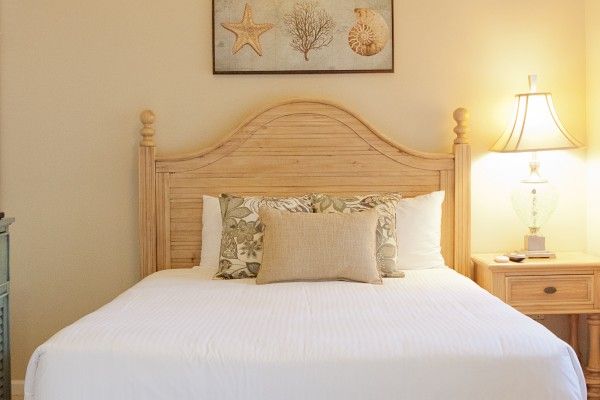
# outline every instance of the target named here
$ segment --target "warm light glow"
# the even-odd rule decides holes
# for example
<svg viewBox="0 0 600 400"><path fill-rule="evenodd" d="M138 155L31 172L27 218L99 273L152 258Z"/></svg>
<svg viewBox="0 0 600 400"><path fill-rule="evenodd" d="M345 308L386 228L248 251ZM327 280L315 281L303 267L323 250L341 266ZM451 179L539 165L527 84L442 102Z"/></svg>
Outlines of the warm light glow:
<svg viewBox="0 0 600 400"><path fill-rule="evenodd" d="M582 147L581 143L567 132L558 118L550 93L530 93L516 95L515 115L507 130L490 150L500 152L520 152L567 149Z"/></svg>
<svg viewBox="0 0 600 400"><path fill-rule="evenodd" d="M530 173L513 192L511 198L515 211L524 224L528 226L530 232L525 241L525 250L533 250L537 256L551 256L550 252L545 251L543 244L531 245L531 238L539 235L540 227L547 222L557 206L558 192L540 173L540 163L537 158L537 151L572 149L583 146L580 142L568 133L558 118L550 93L537 93L537 75L529 75L530 93L516 95L514 118L508 128L491 150L498 152L531 152L533 157L529 164L530 168Z"/></svg>

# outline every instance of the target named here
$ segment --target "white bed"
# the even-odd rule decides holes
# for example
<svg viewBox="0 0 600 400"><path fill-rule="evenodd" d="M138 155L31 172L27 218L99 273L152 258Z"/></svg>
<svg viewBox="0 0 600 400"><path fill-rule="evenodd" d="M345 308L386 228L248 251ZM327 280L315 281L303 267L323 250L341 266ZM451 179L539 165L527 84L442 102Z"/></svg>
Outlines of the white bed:
<svg viewBox="0 0 600 400"><path fill-rule="evenodd" d="M165 270L150 276L102 308L63 330L36 350L27 372L25 398L29 400L162 399L262 399L528 399L586 399L586 387L581 368L572 349L541 325L504 304L468 279L448 268L407 272L406 279L386 279L384 286L344 282L292 283L258 286L253 280L217 281L211 279L214 269Z"/></svg>

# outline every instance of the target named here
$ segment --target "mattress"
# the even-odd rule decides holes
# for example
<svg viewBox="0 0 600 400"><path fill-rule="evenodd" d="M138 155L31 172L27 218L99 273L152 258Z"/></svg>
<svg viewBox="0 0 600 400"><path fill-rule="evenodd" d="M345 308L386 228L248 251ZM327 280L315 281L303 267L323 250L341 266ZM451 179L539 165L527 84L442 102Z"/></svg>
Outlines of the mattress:
<svg viewBox="0 0 600 400"><path fill-rule="evenodd" d="M383 286L343 282L291 283L257 286L253 280L216 281L211 279L214 270L202 269L161 271L145 279L107 305L59 332L36 350L29 363L25 386L25 398L29 400L206 399L216 400L243 399L495 399L586 399L586 390L582 370L572 349L543 326L509 307L466 278L447 268L407 272L405 279L386 279Z"/></svg>

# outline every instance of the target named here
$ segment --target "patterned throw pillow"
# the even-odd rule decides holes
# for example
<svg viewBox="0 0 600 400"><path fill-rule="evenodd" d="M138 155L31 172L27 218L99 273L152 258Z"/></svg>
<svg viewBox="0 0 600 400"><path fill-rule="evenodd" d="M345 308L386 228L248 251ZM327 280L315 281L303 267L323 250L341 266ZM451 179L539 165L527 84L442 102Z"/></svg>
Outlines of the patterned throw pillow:
<svg viewBox="0 0 600 400"><path fill-rule="evenodd" d="M312 198L314 212L327 213L345 213L358 212L374 208L377 210L379 216L376 233L376 243L377 249L376 254L378 267L382 274L387 277L404 277L404 273L396 269L396 255L397 251L396 238L396 208L402 197L400 194L391 193L389 194L378 194L341 197L332 196L324 194L314 194Z"/></svg>
<svg viewBox="0 0 600 400"><path fill-rule="evenodd" d="M256 277L261 265L263 245L263 235L264 227L260 220L258 213L260 207L268 207L291 212L312 212L312 205L310 195L295 198L251 197L241 197L233 195L223 194L219 197L223 226L220 254L219 269L214 278L227 279L238 279Z"/></svg>

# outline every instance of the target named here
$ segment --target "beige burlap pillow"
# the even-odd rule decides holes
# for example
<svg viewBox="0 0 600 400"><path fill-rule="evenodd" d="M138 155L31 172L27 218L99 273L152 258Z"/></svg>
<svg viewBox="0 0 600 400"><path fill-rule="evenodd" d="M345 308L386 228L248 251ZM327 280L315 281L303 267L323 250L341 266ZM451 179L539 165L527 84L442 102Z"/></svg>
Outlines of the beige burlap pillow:
<svg viewBox="0 0 600 400"><path fill-rule="evenodd" d="M403 277L405 274L396 267L397 252L396 227L396 219L395 214L398 203L403 197L397 193L390 193L386 194L379 194L344 196L333 196L325 194L314 194L312 197L313 208L316 213L346 213L361 212L365 210L373 209L377 210L379 217L376 241L377 251L376 251L378 267L384 277Z"/></svg>
<svg viewBox="0 0 600 400"><path fill-rule="evenodd" d="M257 277L257 284L294 281L318 281L341 280L379 284L383 281L377 268L376 251L376 232L378 221L378 212L374 210L351 214L301 213L292 213L262 207L259 211L260 218L264 226L262 265Z"/></svg>

